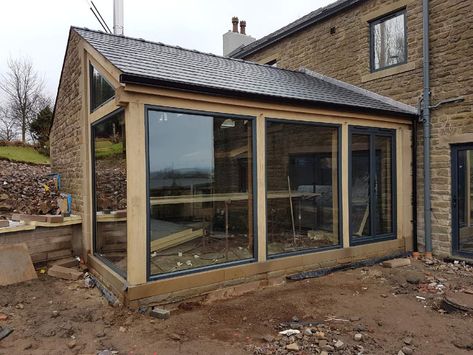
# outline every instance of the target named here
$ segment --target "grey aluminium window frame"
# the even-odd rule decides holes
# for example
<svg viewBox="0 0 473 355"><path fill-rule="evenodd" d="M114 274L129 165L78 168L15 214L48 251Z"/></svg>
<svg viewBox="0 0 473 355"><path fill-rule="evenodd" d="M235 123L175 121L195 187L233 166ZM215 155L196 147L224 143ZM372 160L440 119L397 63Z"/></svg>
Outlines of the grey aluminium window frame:
<svg viewBox="0 0 473 355"><path fill-rule="evenodd" d="M320 248L313 248L271 255L269 255L268 248L268 233L266 233L266 256L267 260L283 258L284 257L308 254L343 248L343 220L342 177L342 125L336 124L316 122L276 118L266 118L265 123L265 132L267 132L268 123L298 124L301 125L325 127L337 128L337 140L338 138L337 147L337 169L338 207L338 221L339 225L338 232L338 244ZM267 196L268 189L267 188L268 177L267 150L267 136L265 136L264 156L265 158L265 199L266 211L268 210L267 205L268 201ZM268 229L268 218L266 215L266 229Z"/></svg>
<svg viewBox="0 0 473 355"><path fill-rule="evenodd" d="M408 62L407 24L407 11L405 7L403 9L384 15L369 22L370 54L370 70L372 73L405 64ZM398 16L403 14L404 18L404 49L405 57L403 61L398 63L387 66L381 67L377 69L375 67L374 44L374 26Z"/></svg>
<svg viewBox="0 0 473 355"><path fill-rule="evenodd" d="M349 234L350 246L354 246L383 241L397 239L397 178L396 133L396 129L388 129L371 127L349 126L349 139L348 143L349 149L348 163L349 167L348 175L349 187L348 185L349 199ZM371 235L366 237L354 237L353 227L351 222L352 210L352 174L353 170L352 163L352 134L365 135L369 137L370 150L369 154L370 164L370 181L372 181L376 171L375 148L374 140L376 136L387 137L391 137L392 161L393 162L391 171L392 185L392 208L391 212L392 224L392 232L390 233L377 235L374 228L375 224L376 209L374 189L374 185L370 182L370 189L369 197L370 203L370 225Z"/></svg>
<svg viewBox="0 0 473 355"><path fill-rule="evenodd" d="M170 107L151 105L145 105L144 110L145 132L146 179L146 197L147 201L146 218L146 278L148 282L207 271L240 265L258 262L258 215L257 170L257 157L258 155L256 141L257 136L256 125L256 117L207 111L193 110ZM249 120L253 123L252 128L253 162L252 166L253 170L252 178L253 188L253 257L251 258L197 268L156 275L151 275L150 258L151 232L150 209L150 200L149 175L150 171L149 136L149 111L168 112L195 115L226 118L238 120Z"/></svg>

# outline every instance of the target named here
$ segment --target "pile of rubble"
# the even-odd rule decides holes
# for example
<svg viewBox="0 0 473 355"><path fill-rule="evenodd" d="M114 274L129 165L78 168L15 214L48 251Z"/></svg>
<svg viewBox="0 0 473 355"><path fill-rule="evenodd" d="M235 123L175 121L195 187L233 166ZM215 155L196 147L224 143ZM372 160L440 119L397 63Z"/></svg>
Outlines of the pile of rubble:
<svg viewBox="0 0 473 355"><path fill-rule="evenodd" d="M35 165L1 160L0 163L0 216L8 216L13 213L34 214L56 214L58 210L57 200L59 196L57 185L57 181L51 174L50 167L45 165Z"/></svg>
<svg viewBox="0 0 473 355"><path fill-rule="evenodd" d="M276 354L290 354L295 353L328 355L329 354L345 354L345 355L369 353L368 348L376 346L376 342L365 332L366 327L358 323L359 318L348 320L344 320L330 319L325 322L301 322L297 317L293 317L292 322L279 324L278 332L275 336L267 335L263 338L264 344L259 346L255 345L250 345L247 350L257 355ZM353 322L353 329L342 329L329 323L338 321L348 323L350 328ZM340 336L348 331L352 333L353 340L348 343L341 340Z"/></svg>
<svg viewBox="0 0 473 355"><path fill-rule="evenodd" d="M121 210L125 210L127 205L126 196L126 160L122 159L116 160L96 160L96 170L95 168L96 178L97 207L99 211L107 210L114 211Z"/></svg>

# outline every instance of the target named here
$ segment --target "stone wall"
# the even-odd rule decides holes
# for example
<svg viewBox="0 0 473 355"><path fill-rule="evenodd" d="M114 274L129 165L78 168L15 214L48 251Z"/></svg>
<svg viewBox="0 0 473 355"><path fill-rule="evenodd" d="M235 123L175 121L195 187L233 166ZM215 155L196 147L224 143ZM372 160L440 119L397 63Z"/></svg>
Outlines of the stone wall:
<svg viewBox="0 0 473 355"><path fill-rule="evenodd" d="M422 0L367 0L356 6L279 41L244 58L250 60L264 62L269 58L277 60L279 67L294 69L302 67L354 84L411 105L417 105L422 93ZM445 105L432 111L432 194L432 232L434 251L437 255L451 255L451 187L450 142L473 142L473 26L471 20L473 9L473 0L430 0L431 70L431 87L433 104L445 99L462 96L466 99L461 103ZM403 7L407 8L408 64L370 74L369 47L369 20ZM420 125L419 134L418 165L418 238L421 251L423 247L423 197L422 130Z"/></svg>
<svg viewBox="0 0 473 355"><path fill-rule="evenodd" d="M78 45L80 41L80 37L76 33L72 31L70 36L62 73L62 77L58 91L57 102L55 109L54 121L51 130L50 138L51 150L51 166L52 172L61 174L61 191L72 195L72 207L73 213L81 213L83 209L83 181L84 177L83 166L83 160L81 156L81 145L84 143L82 137L83 132L82 115L82 100L80 80L81 80L81 58Z"/></svg>

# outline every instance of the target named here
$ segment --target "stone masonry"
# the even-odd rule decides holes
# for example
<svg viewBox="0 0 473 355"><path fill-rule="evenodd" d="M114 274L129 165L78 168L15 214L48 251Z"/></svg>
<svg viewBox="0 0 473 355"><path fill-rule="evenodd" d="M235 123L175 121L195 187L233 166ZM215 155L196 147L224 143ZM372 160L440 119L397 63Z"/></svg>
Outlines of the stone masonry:
<svg viewBox="0 0 473 355"><path fill-rule="evenodd" d="M83 182L84 176L83 167L83 160L81 156L82 134L82 96L80 91L81 65L81 59L78 45L80 41L80 37L71 30L68 46L65 57L61 80L57 98L53 123L50 136L51 150L51 171L61 174L62 191L71 194L73 199L72 209L74 213L81 213L83 209Z"/></svg>
<svg viewBox="0 0 473 355"><path fill-rule="evenodd" d="M418 105L422 92L422 0L366 0L359 4L276 42L244 58L245 59L264 63L268 59L276 59L279 67L294 69L304 67L315 71L350 83L414 106ZM463 96L465 100L461 103L444 105L432 111L432 158L432 232L434 253L440 256L451 255L451 185L450 144L454 142L473 142L473 23L470 18L473 13L473 0L430 0L430 8L431 99L433 104L446 99ZM406 8L407 14L408 59L407 64L371 74L369 59L369 25L368 21L401 8ZM423 249L423 167L422 124L419 128L418 168L418 234L419 248Z"/></svg>

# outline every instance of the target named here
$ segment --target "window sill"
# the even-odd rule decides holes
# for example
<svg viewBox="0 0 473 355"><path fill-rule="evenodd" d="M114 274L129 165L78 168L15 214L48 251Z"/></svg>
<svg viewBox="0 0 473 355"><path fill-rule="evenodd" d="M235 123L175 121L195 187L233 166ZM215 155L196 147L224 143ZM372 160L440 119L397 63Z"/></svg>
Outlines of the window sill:
<svg viewBox="0 0 473 355"><path fill-rule="evenodd" d="M415 62L408 62L410 63L403 64L398 66L375 72L362 76L361 81L363 83L383 78L390 76L399 74L407 72L416 69L416 65Z"/></svg>

